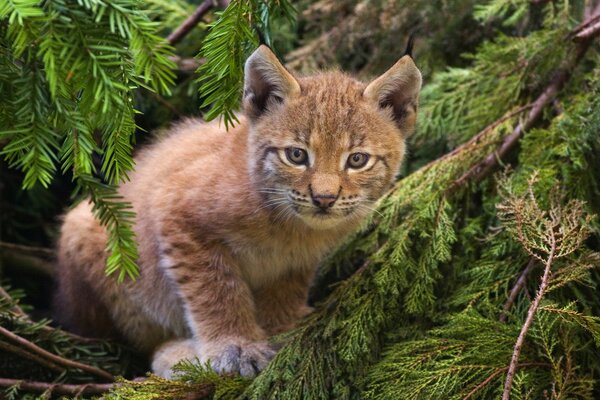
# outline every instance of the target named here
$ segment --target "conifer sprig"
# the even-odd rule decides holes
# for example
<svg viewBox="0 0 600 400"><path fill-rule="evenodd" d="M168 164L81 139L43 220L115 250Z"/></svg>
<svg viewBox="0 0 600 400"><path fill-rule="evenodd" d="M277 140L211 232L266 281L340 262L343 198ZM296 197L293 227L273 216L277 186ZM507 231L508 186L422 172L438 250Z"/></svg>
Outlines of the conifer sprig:
<svg viewBox="0 0 600 400"><path fill-rule="evenodd" d="M232 0L227 8L219 14L219 18L211 25L210 30L202 46L199 56L205 58L206 62L198 68L200 86L199 90L203 100L202 107L212 106L204 116L207 121L222 116L225 126L230 127L234 122L238 122L235 112L239 107L243 84L243 68L245 60L251 50L257 47L259 43L259 34L269 43L270 39L269 21L273 18L286 18L292 21L296 11L288 0L274 0L270 1L256 0Z"/></svg>
<svg viewBox="0 0 600 400"><path fill-rule="evenodd" d="M159 25L150 20L138 0L81 0L74 2L59 0L47 2L13 0L0 3L0 65L7 66L7 76L0 75L0 96L13 112L0 113L0 140L5 142L1 152L11 167L24 170L23 188L30 189L38 183L45 187L49 186L59 165L62 172L72 171L80 189L95 202L94 210L108 230L109 240L108 272L118 271L120 278L137 275L135 242L131 228L133 223L129 205L116 195L115 185L127 179L127 173L133 169L133 137L136 127L134 120L133 91L141 86L167 94L174 78L171 47L155 33ZM102 155L102 167L97 172L93 161L93 154ZM101 172L109 186L93 176ZM95 132L101 132L101 143L96 142Z"/></svg>

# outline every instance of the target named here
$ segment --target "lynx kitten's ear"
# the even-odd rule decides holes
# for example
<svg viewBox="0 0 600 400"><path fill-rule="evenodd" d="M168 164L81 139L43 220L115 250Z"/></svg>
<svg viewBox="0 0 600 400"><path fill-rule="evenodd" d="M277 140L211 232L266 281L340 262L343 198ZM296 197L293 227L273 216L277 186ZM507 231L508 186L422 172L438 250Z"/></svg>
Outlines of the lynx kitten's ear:
<svg viewBox="0 0 600 400"><path fill-rule="evenodd" d="M404 135L407 136L411 134L415 126L419 92L421 87L422 79L420 72L409 55L405 55L394 65L386 72L367 86L363 93L366 98L376 103L380 108L390 108L394 119Z"/></svg>
<svg viewBox="0 0 600 400"><path fill-rule="evenodd" d="M285 68L267 46L261 45L247 60L245 66L245 77L243 101L245 111L251 119L255 119L259 117L272 106L300 93L300 87L297 81Z"/></svg>

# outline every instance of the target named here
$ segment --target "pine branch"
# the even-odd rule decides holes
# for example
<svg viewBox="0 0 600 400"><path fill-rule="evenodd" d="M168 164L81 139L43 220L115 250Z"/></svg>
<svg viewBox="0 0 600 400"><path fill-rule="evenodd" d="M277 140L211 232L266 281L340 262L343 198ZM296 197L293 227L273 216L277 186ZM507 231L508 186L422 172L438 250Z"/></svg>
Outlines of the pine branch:
<svg viewBox="0 0 600 400"><path fill-rule="evenodd" d="M527 265L520 275L512 289L506 301L503 306L503 310L499 318L499 322L506 322L507 318L507 314L516 300L517 297L527 282L527 278L531 270L534 268L536 259L532 257L529 261Z"/></svg>
<svg viewBox="0 0 600 400"><path fill-rule="evenodd" d="M541 120L544 108L551 103L562 88L571 78L573 69L576 67L587 51L592 43L593 38L600 34L600 29L596 29L588 35L578 41L572 57L566 61L563 65L556 73L550 84L546 88L540 96L533 102L531 110L527 118L517 126L513 132L504 138L502 142L493 153L490 154L474 166L453 183L449 190L452 191L464 186L469 182L474 181L479 181L489 175L499 163L499 161L509 153L518 143L523 134ZM590 21L600 17L600 15L595 15L583 24L588 25Z"/></svg>
<svg viewBox="0 0 600 400"><path fill-rule="evenodd" d="M55 363L68 368L76 368L112 382L115 379L113 375L101 369L88 365L61 357L49 352L46 350L0 326L0 334L9 339L21 345L31 351Z"/></svg>
<svg viewBox="0 0 600 400"><path fill-rule="evenodd" d="M0 387L5 387L7 388L16 387L20 390L29 392L44 393L50 395L54 394L63 395L67 395L77 397L83 395L97 395L105 393L121 384L117 383L99 384L95 383L77 384L71 384L53 383L33 381L27 381L15 379L0 378Z"/></svg>
<svg viewBox="0 0 600 400"><path fill-rule="evenodd" d="M180 42L198 23L205 14L215 7L226 8L228 1L206 0L197 7L197 8L192 15L191 15L165 39L170 45L174 45Z"/></svg>

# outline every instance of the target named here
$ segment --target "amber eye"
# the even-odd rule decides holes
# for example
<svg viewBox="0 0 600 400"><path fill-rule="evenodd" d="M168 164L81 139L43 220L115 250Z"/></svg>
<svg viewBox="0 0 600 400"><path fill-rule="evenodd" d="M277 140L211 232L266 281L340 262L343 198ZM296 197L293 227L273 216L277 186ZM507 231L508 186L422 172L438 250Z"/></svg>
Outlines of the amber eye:
<svg viewBox="0 0 600 400"><path fill-rule="evenodd" d="M286 156L289 161L294 164L299 165L303 165L307 164L308 159L308 155L306 151L300 148L292 147L290 148L286 148L285 151Z"/></svg>
<svg viewBox="0 0 600 400"><path fill-rule="evenodd" d="M349 168L357 169L361 168L365 166L369 159L369 155L365 153L353 153L348 157L347 164Z"/></svg>

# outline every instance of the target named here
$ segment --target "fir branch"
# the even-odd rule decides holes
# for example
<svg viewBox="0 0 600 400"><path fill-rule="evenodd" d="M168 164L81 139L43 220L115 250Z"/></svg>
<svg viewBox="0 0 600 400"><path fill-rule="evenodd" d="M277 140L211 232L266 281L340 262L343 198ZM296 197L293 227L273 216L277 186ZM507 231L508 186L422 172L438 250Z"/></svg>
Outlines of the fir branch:
<svg viewBox="0 0 600 400"><path fill-rule="evenodd" d="M59 365L69 368L76 368L109 381L114 381L115 377L111 374L101 369L75 361L58 356L13 333L4 327L0 327L0 334L13 341L19 344L38 355L47 359Z"/></svg>
<svg viewBox="0 0 600 400"><path fill-rule="evenodd" d="M119 383L98 384L98 383L73 384L53 383L34 381L30 381L15 379L0 378L0 387L10 388L14 387L23 391L37 393L43 393L47 395L57 394L58 395L67 395L77 397L84 395L97 395L105 393L120 385Z"/></svg>

